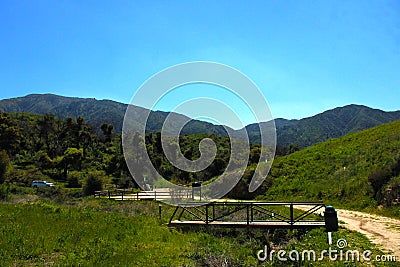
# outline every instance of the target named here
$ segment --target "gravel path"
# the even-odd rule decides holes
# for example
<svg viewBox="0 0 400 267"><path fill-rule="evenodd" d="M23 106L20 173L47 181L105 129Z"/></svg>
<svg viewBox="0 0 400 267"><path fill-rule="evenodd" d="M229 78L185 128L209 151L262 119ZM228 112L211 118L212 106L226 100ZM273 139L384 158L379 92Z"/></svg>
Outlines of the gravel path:
<svg viewBox="0 0 400 267"><path fill-rule="evenodd" d="M400 258L400 220L390 218L361 212L345 210L341 209L337 209L338 217L339 221L344 222L340 225L348 229L359 232L365 235L374 243L382 246L382 250L386 252L392 252L396 257Z"/></svg>

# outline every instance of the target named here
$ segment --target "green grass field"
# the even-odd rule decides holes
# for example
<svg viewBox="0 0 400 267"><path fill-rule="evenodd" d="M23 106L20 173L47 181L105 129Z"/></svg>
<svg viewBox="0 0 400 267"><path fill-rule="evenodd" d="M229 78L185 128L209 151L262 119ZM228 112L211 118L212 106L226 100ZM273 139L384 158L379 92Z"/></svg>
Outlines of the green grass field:
<svg viewBox="0 0 400 267"><path fill-rule="evenodd" d="M309 231L281 231L269 232L264 231L250 232L224 229L204 231L195 230L185 231L168 228L165 224L174 208L163 205L163 213L161 221L158 216L158 202L120 202L88 198L61 205L55 204L47 200L40 200L18 204L8 203L0 203L0 266L283 266L370 266L368 262L360 263L332 261L325 257L324 261L282 262L277 259L262 261L257 260L257 252L267 245L272 249L299 250L313 249L317 251L327 249L326 234L322 228ZM341 229L334 234L334 243L339 238L345 238L348 243L348 248L362 250L371 249L374 255L383 254L362 235ZM396 263L386 264L372 263L378 266L397 266Z"/></svg>

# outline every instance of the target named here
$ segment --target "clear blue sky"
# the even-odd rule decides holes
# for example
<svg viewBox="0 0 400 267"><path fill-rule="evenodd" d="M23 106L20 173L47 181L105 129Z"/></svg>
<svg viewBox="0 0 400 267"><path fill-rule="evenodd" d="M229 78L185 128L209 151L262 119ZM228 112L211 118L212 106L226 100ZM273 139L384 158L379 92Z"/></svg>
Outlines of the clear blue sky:
<svg viewBox="0 0 400 267"><path fill-rule="evenodd" d="M188 61L214 61L229 65L241 71L248 76L259 86L269 103L274 117L300 118L316 114L327 109L354 103L390 111L400 109L400 1L395 1L172 1L46 1L37 0L33 1L0 1L0 99L22 96L32 93L52 93L61 95L107 99L128 103L136 89L153 74L169 66ZM160 108L168 109L168 99Z"/></svg>

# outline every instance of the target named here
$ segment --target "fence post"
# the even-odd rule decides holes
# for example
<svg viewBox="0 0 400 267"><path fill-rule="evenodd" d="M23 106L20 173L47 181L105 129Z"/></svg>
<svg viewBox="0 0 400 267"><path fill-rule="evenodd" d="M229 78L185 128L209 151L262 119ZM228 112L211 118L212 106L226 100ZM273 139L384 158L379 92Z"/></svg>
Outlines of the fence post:
<svg viewBox="0 0 400 267"><path fill-rule="evenodd" d="M247 226L249 226L249 215L250 217L249 213L249 209L250 205L248 203L246 206L247 215L247 219L246 217L247 221Z"/></svg>
<svg viewBox="0 0 400 267"><path fill-rule="evenodd" d="M253 202L252 204L251 202L250 207L251 211L250 209L251 215L251 221L252 223L254 218L253 215Z"/></svg>
<svg viewBox="0 0 400 267"><path fill-rule="evenodd" d="M206 225L208 225L208 209L209 205L207 203L206 205Z"/></svg>
<svg viewBox="0 0 400 267"><path fill-rule="evenodd" d="M213 204L212 208L213 207L212 211L213 215L212 216L214 222L215 218L215 206L213 202L212 206Z"/></svg>
<svg viewBox="0 0 400 267"><path fill-rule="evenodd" d="M293 208L293 203L291 203L290 206L290 224L293 225L294 223Z"/></svg>

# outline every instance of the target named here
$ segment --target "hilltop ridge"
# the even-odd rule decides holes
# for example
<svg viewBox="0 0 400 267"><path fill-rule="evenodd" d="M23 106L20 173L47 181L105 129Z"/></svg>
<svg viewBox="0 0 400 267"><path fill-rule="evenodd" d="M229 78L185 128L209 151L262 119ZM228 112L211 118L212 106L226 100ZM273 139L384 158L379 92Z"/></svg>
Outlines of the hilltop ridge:
<svg viewBox="0 0 400 267"><path fill-rule="evenodd" d="M331 138L336 138L351 133L400 119L400 111L389 112L360 105L351 104L325 111L310 117L297 120L289 120L282 118L275 119L278 146L287 146L294 144L300 147L307 147L319 142L323 142ZM102 123L108 123L113 125L116 133L121 133L123 120L127 105L113 100L99 100L92 98L66 97L53 94L31 94L26 96L0 100L0 110L7 112L24 112L38 114L44 114L49 113L61 118L83 116L87 122L99 129ZM195 134L202 133L227 136L224 126L198 120L191 120L182 130L182 134ZM163 123L169 112L159 111L151 111L146 128L148 132L156 132L161 130ZM245 128L248 132L250 143L260 143L259 128L267 123L262 122L258 124L249 124ZM149 110L135 105L135 115L138 119ZM174 113L174 120L187 120L185 115Z"/></svg>

